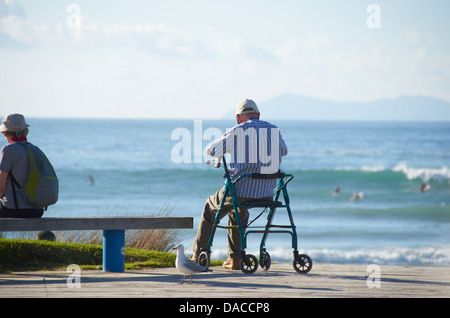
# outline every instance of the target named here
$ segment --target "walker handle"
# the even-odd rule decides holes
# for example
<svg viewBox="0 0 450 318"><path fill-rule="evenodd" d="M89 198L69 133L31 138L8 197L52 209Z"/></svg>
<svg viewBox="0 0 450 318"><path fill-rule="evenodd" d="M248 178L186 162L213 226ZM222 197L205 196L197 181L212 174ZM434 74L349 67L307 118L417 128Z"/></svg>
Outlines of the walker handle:
<svg viewBox="0 0 450 318"><path fill-rule="evenodd" d="M221 166L220 158L215 158L211 160L207 160L206 163L211 166L214 166L216 168L220 168Z"/></svg>

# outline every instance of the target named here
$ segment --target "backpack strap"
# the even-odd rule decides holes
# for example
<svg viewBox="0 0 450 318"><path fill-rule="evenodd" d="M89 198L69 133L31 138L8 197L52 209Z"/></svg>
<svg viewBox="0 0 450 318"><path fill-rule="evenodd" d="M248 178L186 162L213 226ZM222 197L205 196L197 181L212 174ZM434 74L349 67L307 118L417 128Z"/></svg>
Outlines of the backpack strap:
<svg viewBox="0 0 450 318"><path fill-rule="evenodd" d="M13 193L14 200L15 206L16 209L20 209L18 208L18 204L17 197L15 187L17 186L20 190L20 186L16 180L10 170L10 173L8 175L11 182Z"/></svg>

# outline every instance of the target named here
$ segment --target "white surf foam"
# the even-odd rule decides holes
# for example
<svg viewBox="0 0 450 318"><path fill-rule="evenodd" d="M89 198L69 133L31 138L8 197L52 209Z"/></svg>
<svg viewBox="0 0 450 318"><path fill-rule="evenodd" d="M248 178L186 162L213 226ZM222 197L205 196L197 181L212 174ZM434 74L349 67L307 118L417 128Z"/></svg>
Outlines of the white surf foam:
<svg viewBox="0 0 450 318"><path fill-rule="evenodd" d="M320 263L339 264L367 264L390 265L421 266L450 266L450 246L427 246L418 248L408 247L391 247L367 249L343 250L321 249L299 250L299 254L304 253L310 256L314 262ZM293 256L292 249L281 247L276 247L268 251L273 262L293 262ZM226 249L216 249L212 255L212 259L226 259ZM247 253L252 254L259 258L259 251L247 251Z"/></svg>
<svg viewBox="0 0 450 318"><path fill-rule="evenodd" d="M401 163L392 169L392 171L401 172L405 174L409 180L412 180L418 178L426 182L432 179L437 180L450 180L450 169L446 166L439 168L418 168L408 167L405 163Z"/></svg>

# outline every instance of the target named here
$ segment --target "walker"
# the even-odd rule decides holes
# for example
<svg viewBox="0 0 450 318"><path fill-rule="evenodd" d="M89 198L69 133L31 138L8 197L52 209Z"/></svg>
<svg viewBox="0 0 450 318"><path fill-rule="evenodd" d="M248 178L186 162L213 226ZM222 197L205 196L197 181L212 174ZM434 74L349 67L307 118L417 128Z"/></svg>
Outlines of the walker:
<svg viewBox="0 0 450 318"><path fill-rule="evenodd" d="M225 157L222 158L223 166L225 171L224 178L226 178L224 194L220 207L216 215L212 231L206 249L202 249L198 260L200 265L209 268L211 249L216 229L218 228L229 229L239 229L241 240L241 252L240 267L242 272L246 274L253 274L258 268L258 263L266 271L270 268L271 262L270 254L266 250L265 246L269 233L285 233L291 235L293 252L294 257L293 266L296 272L300 274L306 274L311 270L313 263L310 257L305 254L299 254L297 247L297 233L289 203L290 203L287 191L287 184L293 179L293 175L280 171L274 174L263 174L257 173L241 175L232 183L225 159ZM238 205L234 190L235 184L244 178L265 179L279 179L273 200L251 199ZM228 195L231 196L237 222L238 226L220 226L220 212ZM254 255L246 253L247 243L247 236L254 233L263 233L260 245L259 263ZM244 225L241 222L237 207L254 208L264 208L264 210L253 220ZM286 208L290 222L290 225L278 225L272 224L273 219L277 208ZM269 208L266 225L261 227L251 227L250 225L266 211ZM206 162L210 165L219 168L221 164L218 159ZM285 204L279 201L281 193ZM264 228L259 230L256 228Z"/></svg>

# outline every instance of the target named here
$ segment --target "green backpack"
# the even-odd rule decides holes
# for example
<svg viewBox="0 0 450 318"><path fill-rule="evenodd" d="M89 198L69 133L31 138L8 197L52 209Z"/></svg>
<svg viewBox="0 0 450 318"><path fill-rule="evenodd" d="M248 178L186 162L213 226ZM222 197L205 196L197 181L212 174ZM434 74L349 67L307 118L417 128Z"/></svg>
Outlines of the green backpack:
<svg viewBox="0 0 450 318"><path fill-rule="evenodd" d="M45 155L39 148L28 142L15 142L26 148L28 156L29 170L25 185L22 189L11 173L9 174L11 178L12 182L15 206L17 210L18 206L15 187L17 187L19 193L21 193L26 203L34 208L47 208L48 206L56 203L58 199L58 191L59 183L55 172L50 162Z"/></svg>

